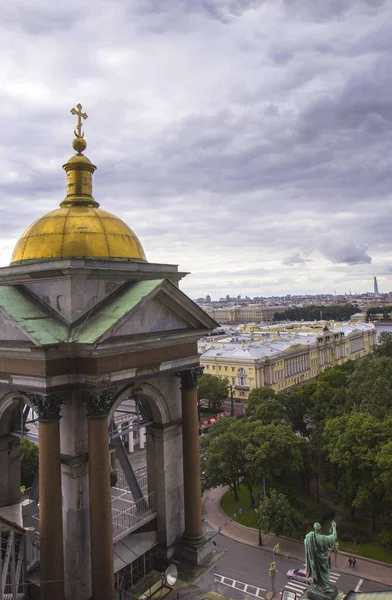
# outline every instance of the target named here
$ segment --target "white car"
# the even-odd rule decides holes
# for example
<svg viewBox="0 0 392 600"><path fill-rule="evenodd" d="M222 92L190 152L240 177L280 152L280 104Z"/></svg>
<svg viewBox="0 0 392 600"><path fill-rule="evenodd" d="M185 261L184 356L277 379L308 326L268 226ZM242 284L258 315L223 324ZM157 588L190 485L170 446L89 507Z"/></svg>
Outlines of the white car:
<svg viewBox="0 0 392 600"><path fill-rule="evenodd" d="M287 576L289 580L295 580L303 583L310 584L312 580L311 577L307 576L306 572L304 568L300 568L298 569L292 569L287 572Z"/></svg>

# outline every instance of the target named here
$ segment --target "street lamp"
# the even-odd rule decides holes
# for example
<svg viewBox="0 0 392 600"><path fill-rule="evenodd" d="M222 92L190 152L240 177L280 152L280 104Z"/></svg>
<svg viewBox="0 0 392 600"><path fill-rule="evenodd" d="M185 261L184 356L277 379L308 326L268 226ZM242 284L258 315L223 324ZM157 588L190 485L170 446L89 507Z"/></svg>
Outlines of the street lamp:
<svg viewBox="0 0 392 600"><path fill-rule="evenodd" d="M231 385L228 387L230 388L231 406L231 411L230 416L232 417L236 416L234 414L234 405L233 390L233 386Z"/></svg>
<svg viewBox="0 0 392 600"><path fill-rule="evenodd" d="M256 511L258 516L257 522L258 520L258 544L260 547L263 546L262 540L261 521L261 504L260 502L259 507ZM260 500L262 498L259 498L259 502Z"/></svg>

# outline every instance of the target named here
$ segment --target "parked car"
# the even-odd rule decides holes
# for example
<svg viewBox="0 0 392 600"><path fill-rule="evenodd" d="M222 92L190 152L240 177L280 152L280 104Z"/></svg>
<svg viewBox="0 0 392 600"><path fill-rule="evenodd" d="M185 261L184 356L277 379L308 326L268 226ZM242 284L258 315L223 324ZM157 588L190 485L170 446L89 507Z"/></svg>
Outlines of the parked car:
<svg viewBox="0 0 392 600"><path fill-rule="evenodd" d="M300 568L298 569L292 569L287 572L287 576L289 580L295 580L303 583L310 584L311 582L311 577L307 576L306 572L304 568Z"/></svg>

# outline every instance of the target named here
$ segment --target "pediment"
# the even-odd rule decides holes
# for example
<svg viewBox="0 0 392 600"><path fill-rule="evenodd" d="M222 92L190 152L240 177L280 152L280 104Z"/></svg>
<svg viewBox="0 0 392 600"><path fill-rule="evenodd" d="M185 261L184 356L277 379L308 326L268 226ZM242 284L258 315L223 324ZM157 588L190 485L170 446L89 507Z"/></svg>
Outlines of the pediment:
<svg viewBox="0 0 392 600"><path fill-rule="evenodd" d="M113 327L112 327L109 333L101 338L101 342L109 337L114 338L138 335L149 333L159 333L180 330L186 330L190 328L190 324L186 322L173 312L171 311L158 300L153 298L148 303Z"/></svg>
<svg viewBox="0 0 392 600"><path fill-rule="evenodd" d="M207 331L214 328L218 325L201 309L173 284L166 280L149 280L126 285L100 306L87 322L83 324L80 332L77 323L70 341L81 343L100 343L139 336L193 330Z"/></svg>

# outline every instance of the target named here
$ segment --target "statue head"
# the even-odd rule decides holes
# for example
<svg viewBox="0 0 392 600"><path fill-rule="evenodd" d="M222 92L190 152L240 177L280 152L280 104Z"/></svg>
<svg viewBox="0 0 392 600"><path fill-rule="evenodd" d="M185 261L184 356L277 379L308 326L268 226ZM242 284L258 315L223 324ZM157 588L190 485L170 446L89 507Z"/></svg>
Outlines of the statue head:
<svg viewBox="0 0 392 600"><path fill-rule="evenodd" d="M321 530L321 526L320 523L316 522L315 524L314 522L314 530L315 532L319 532Z"/></svg>

